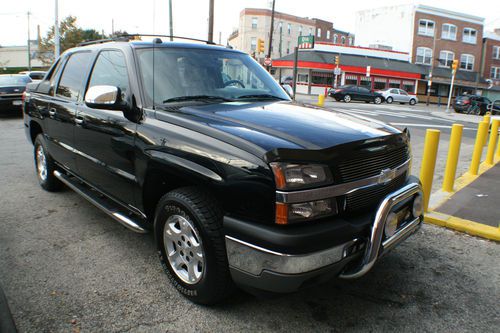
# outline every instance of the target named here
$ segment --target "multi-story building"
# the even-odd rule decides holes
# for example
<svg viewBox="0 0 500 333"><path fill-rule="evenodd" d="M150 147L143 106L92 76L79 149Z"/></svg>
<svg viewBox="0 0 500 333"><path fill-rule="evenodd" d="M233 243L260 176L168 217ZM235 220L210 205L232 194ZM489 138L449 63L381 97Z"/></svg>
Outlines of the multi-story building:
<svg viewBox="0 0 500 333"><path fill-rule="evenodd" d="M275 12L274 20L273 35L271 58L276 59L292 53L297 44L299 35L314 35L316 41L332 42L337 44L352 45L354 42L354 35L340 30L334 29L332 22L314 18L313 19L296 16L279 12ZM235 48L246 52L250 54L254 54L257 59L263 59L268 53L271 19L272 11L268 9L248 8L241 10L238 29L231 34L228 39L228 43ZM257 44L259 39L264 40L265 51L259 54L257 51Z"/></svg>
<svg viewBox="0 0 500 333"><path fill-rule="evenodd" d="M495 29L494 32L485 32L483 39L483 52L481 66L481 73L484 78L490 80L489 89L485 90L485 95L494 100L500 99L500 29Z"/></svg>

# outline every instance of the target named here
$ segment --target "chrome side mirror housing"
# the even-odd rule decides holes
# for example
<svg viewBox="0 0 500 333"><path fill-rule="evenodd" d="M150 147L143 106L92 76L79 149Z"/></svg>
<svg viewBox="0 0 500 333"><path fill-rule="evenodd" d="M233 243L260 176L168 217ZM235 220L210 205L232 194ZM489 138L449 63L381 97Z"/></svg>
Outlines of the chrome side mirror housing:
<svg viewBox="0 0 500 333"><path fill-rule="evenodd" d="M290 97L293 98L293 88L288 84L282 84L281 86Z"/></svg>
<svg viewBox="0 0 500 333"><path fill-rule="evenodd" d="M118 109L120 100L120 90L118 87L107 85L96 85L98 86L93 86L88 89L85 95L85 104L89 107L94 108L109 109L114 110Z"/></svg>

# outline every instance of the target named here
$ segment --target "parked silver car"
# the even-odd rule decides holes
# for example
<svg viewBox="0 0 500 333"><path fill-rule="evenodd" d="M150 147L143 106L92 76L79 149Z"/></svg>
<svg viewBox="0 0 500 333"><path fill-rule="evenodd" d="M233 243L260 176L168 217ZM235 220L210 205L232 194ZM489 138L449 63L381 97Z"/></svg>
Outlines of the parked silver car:
<svg viewBox="0 0 500 333"><path fill-rule="evenodd" d="M415 95L411 95L406 92L405 90L395 88L392 88L388 89L379 91L384 97L387 103L391 104L393 102L405 103L409 103L410 105L414 105L418 103L418 99Z"/></svg>

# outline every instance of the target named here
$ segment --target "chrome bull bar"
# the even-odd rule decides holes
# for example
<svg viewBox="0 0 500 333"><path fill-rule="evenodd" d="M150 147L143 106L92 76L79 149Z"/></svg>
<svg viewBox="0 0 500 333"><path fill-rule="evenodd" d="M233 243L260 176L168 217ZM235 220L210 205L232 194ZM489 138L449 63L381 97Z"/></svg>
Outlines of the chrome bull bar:
<svg viewBox="0 0 500 333"><path fill-rule="evenodd" d="M366 244L364 254L357 266L341 273L339 277L345 279L353 279L361 277L371 269L379 256L381 248L387 250L405 239L418 229L424 216L413 217L415 218L407 223L391 237L383 241L384 229L387 218L393 207L399 203L418 194L423 195L421 185L417 183L411 183L388 195L381 203L378 208L375 218L370 237Z"/></svg>

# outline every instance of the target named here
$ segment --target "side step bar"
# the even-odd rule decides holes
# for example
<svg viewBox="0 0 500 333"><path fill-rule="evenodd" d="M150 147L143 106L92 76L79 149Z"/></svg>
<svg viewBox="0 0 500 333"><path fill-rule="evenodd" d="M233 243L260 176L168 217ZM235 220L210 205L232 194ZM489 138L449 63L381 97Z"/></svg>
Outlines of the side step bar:
<svg viewBox="0 0 500 333"><path fill-rule="evenodd" d="M126 210L122 208L117 204L110 200L105 198L101 198L99 194L94 191L89 187L77 181L72 177L66 175L56 170L53 175L58 178L63 183L86 199L98 208L130 230L139 233L147 233L148 231L141 226L141 217L137 217L135 221Z"/></svg>

